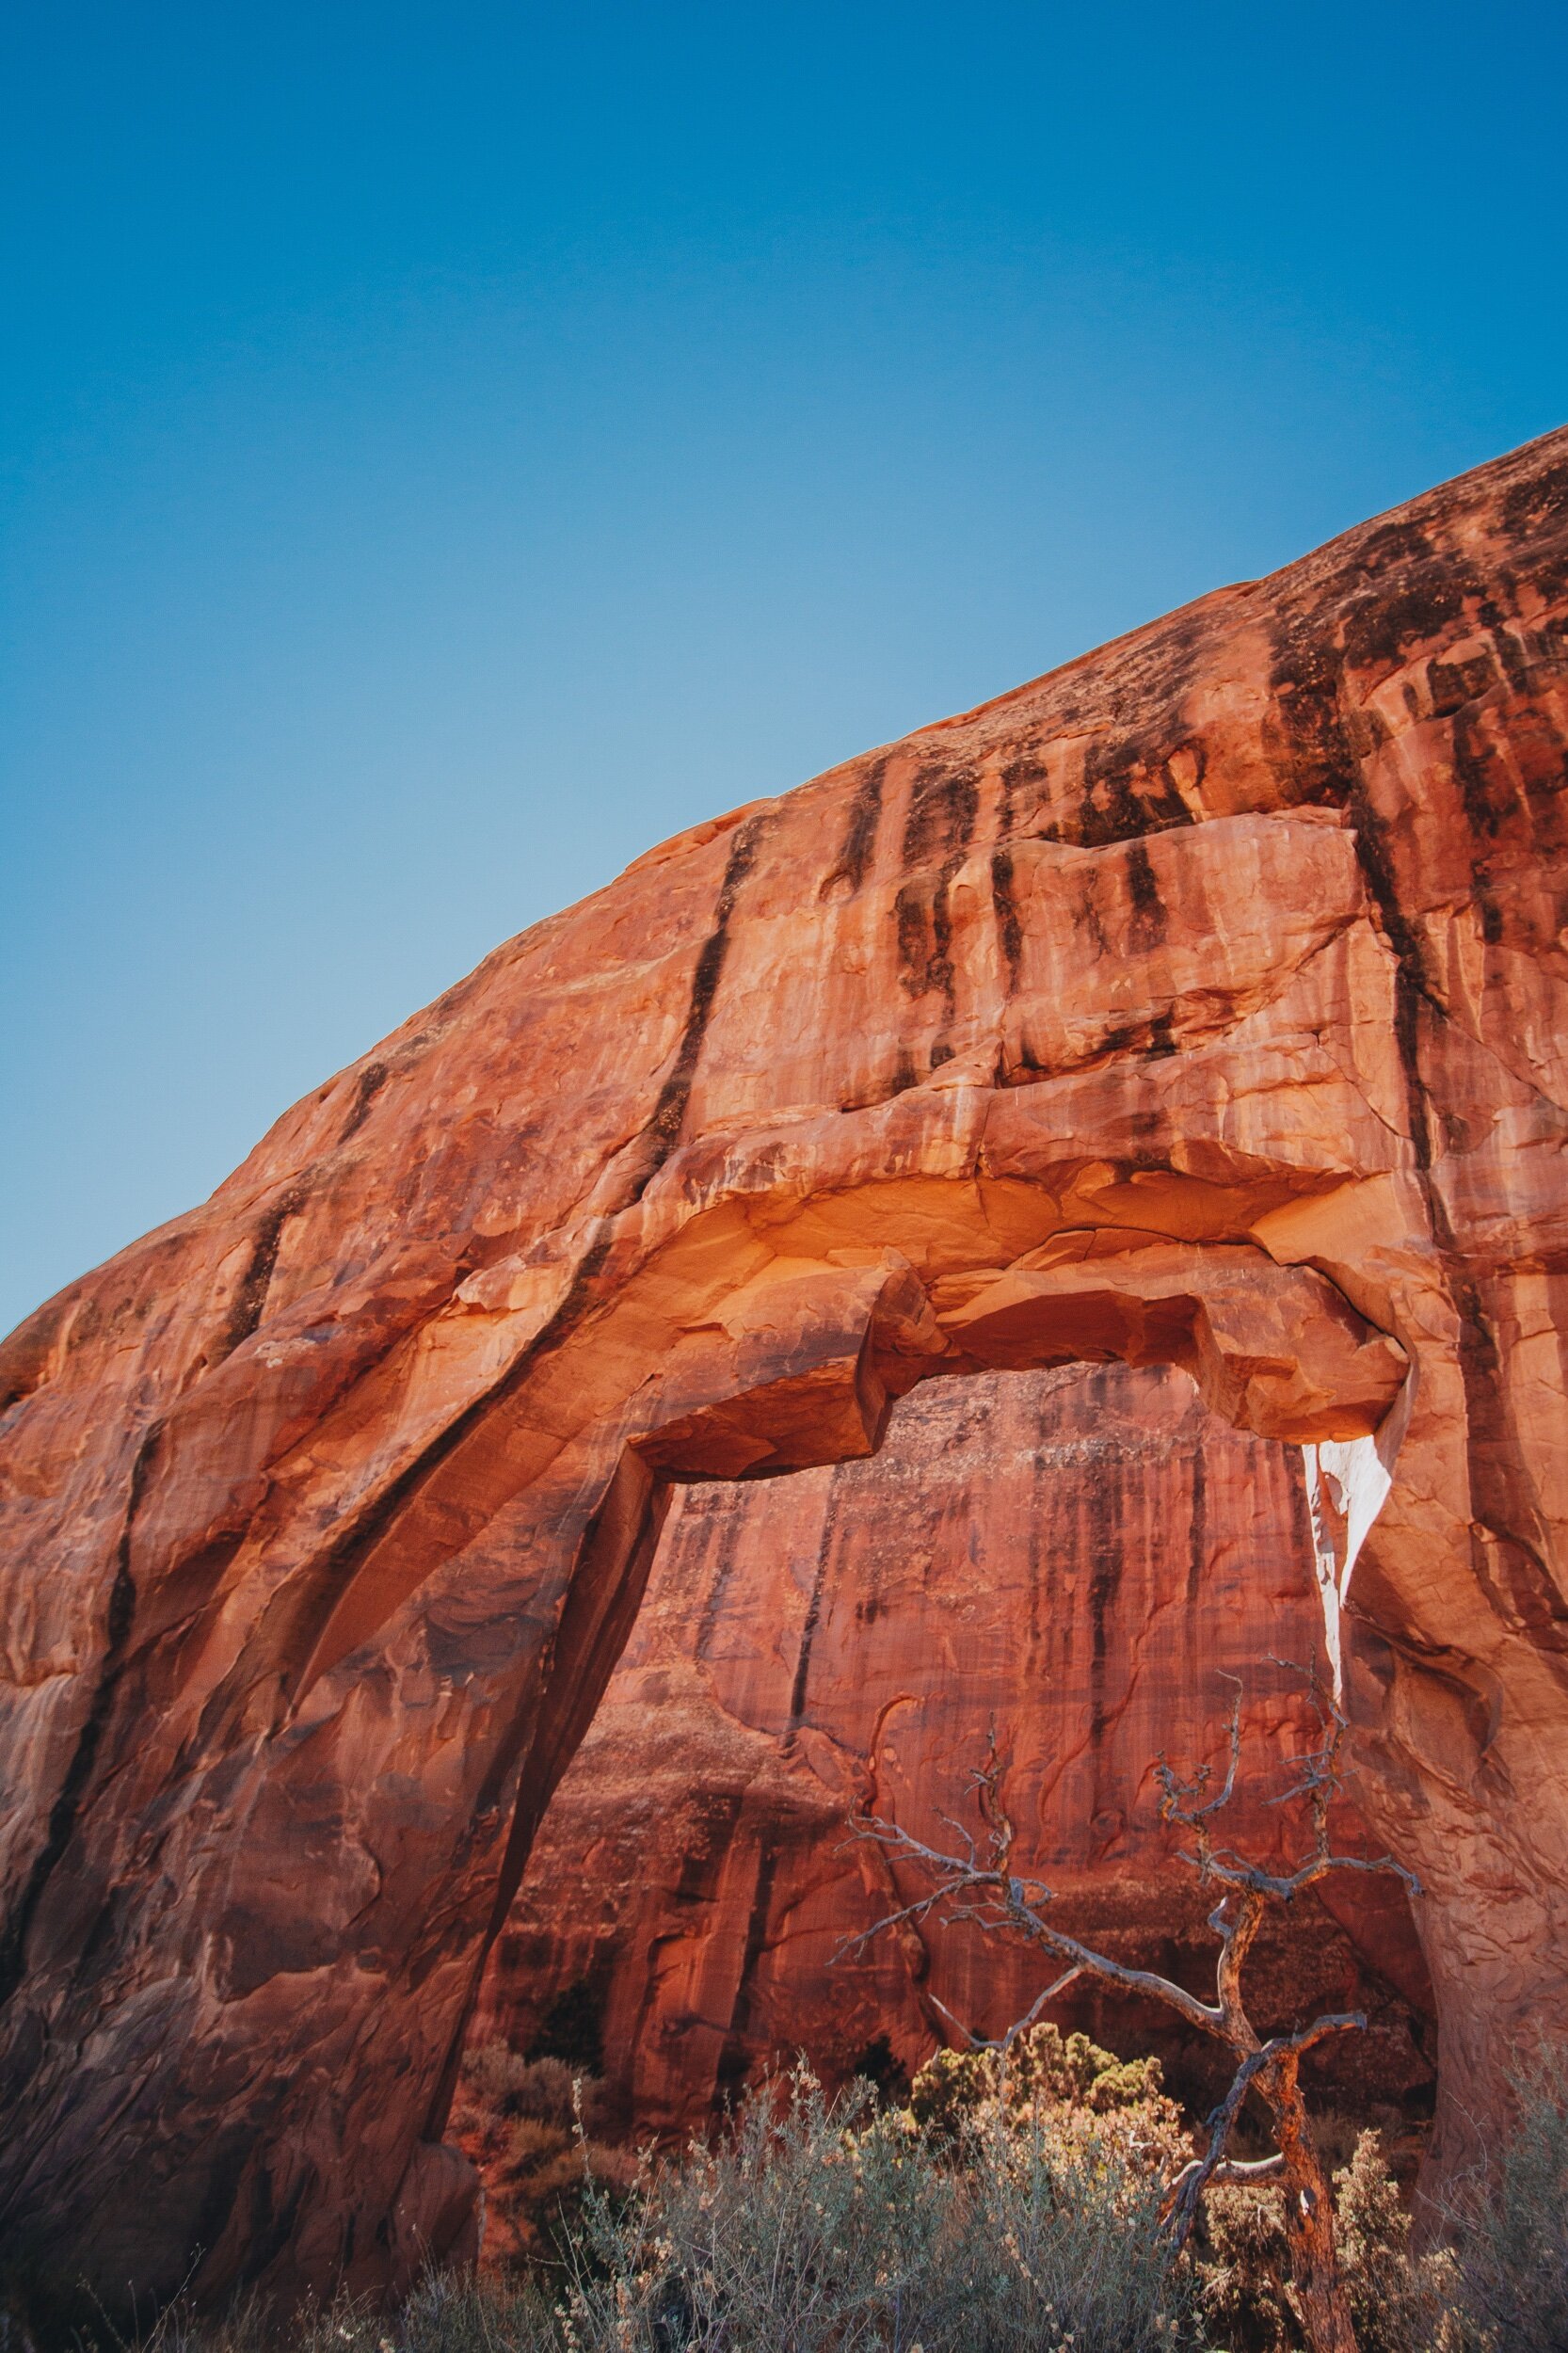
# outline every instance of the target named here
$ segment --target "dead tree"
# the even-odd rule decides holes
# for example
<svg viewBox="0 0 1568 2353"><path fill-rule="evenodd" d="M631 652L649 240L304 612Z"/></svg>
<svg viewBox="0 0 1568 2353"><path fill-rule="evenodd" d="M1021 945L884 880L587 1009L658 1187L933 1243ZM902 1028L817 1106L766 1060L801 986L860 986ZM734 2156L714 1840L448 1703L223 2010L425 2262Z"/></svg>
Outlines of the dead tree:
<svg viewBox="0 0 1568 2353"><path fill-rule="evenodd" d="M931 1891L844 1945L846 1954L894 1926L937 1915L976 1924L986 1933L1016 1933L1066 1965L1000 2041L988 2045L969 2034L970 2044L1006 2053L1055 1998L1084 1975L1158 2001L1229 2049L1237 2065L1228 2091L1207 2121L1208 2147L1169 2186L1160 2212L1175 2253L1187 2244L1204 2191L1212 2182L1275 2174L1282 2180L1287 2240L1302 2324L1313 2353L1355 2353L1355 2344L1337 2261L1331 2186L1313 2139L1299 2072L1304 2054L1332 2036L1366 2027L1362 2012L1327 2014L1290 2033L1261 2037L1247 2015L1242 1990L1244 1964L1271 1906L1287 1906L1301 1893L1338 1870L1393 1874L1418 1895L1418 1881L1389 1856L1369 1860L1333 1851L1328 1810L1342 1785L1340 1756L1349 1726L1338 1705L1308 1670L1304 1677L1320 1733L1316 1746L1293 1763L1300 1776L1271 1804L1302 1803L1310 1812L1311 1842L1306 1855L1288 1871L1272 1872L1216 1842L1214 1822L1234 1796L1241 1748L1240 1683L1228 1720L1228 1759L1223 1782L1211 1795L1214 1769L1204 1765L1183 1779L1161 1754L1155 1764L1162 1822L1192 1835L1179 1853L1204 1884L1224 1890L1208 1920L1220 1944L1214 2001L1207 2003L1162 1975L1124 1965L1051 1925L1045 1915L1054 1891L1012 1868L1016 1832L1001 1797L1002 1767L993 1729L986 1765L970 1776L984 1827L980 1838L944 1816L963 1846L946 1853L877 1816L857 1817L856 1832L935 1881ZM1248 2096L1256 2089L1270 2112L1277 2153L1255 2164L1240 2164L1228 2157L1230 2138Z"/></svg>

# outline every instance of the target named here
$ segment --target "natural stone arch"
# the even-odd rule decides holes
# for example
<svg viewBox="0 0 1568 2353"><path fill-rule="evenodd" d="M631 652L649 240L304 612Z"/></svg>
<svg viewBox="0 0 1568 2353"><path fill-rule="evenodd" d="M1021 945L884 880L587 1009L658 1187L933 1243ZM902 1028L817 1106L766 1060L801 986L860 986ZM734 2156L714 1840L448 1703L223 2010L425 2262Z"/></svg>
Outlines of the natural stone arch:
<svg viewBox="0 0 1568 2353"><path fill-rule="evenodd" d="M465 2184L430 2137L485 1937L630 1620L668 1479L819 1461L873 1447L886 1397L932 1373L1083 1354L1184 1363L1231 1417L1299 1442L1359 1438L1400 1403L1400 1477L1358 1573L1352 1682L1374 1816L1432 1889L1423 1913L1451 2093L1485 2112L1518 2023L1564 2012L1560 1476L1549 1410L1563 1231L1563 985L1549 948L1561 878L1563 450L1542 443L1253 588L1228 591L1026 690L651 854L607 892L513 942L381 1049L292 1112L215 1199L60 1296L8 1345L9 1678L0 1732L7 1792L3 2210L12 2235L103 2281L172 2287L200 2245L209 2293L240 2277L386 2285L458 2228Z"/></svg>
<svg viewBox="0 0 1568 2353"><path fill-rule="evenodd" d="M763 1193L761 1234L741 1209L750 1162L725 1171L724 1191L570 1323L548 1293L518 1307L509 1279L457 1305L485 1362L500 1323L518 1357L390 1510L378 1494L321 1561L317 1470L255 1507L155 1707L151 1673L120 1807L145 1822L175 1786L179 1808L152 1835L161 1900L136 1928L136 2001L157 2020L156 2044L140 2058L154 2120L134 2191L131 2252L158 2278L206 2244L213 2287L276 2257L277 2218L287 2220L289 2262L312 2279L400 2277L461 2215L464 2180L434 2148L470 1996L550 1795L594 1710L635 1610L671 1479L779 1471L873 1450L890 1397L938 1369L1104 1357L1188 1364L1212 1402L1240 1425L1290 1440L1357 1436L1383 1419L1405 1379L1403 1352L1366 1327L1326 1280L1245 1246L1171 1243L1144 1233L1077 1228L997 1270L997 1230L979 1180L909 1178L805 1202ZM95 2128L76 2163L102 2233L120 2194L91 2096L92 2054L59 2038L72 2073L55 2097ZM195 1484L177 1416L161 1437L164 1476L181 1492ZM856 1243L869 1231L908 1241L942 1269L923 1281L895 1247ZM1013 1179L1012 1215L1041 1225L1053 1213ZM232 2134L232 2181L204 2144L215 2124ZM401 2199L404 2226L392 2247L376 2246L375 2226ZM315 1433L311 1464L336 1435L329 1417ZM571 1303L581 1278L563 1270L554 1286ZM213 2116L213 2077L232 2085Z"/></svg>
<svg viewBox="0 0 1568 2353"><path fill-rule="evenodd" d="M1030 1951L957 1926L901 1930L845 1950L902 1899L880 1849L846 1837L846 1814L863 1804L929 1839L965 1813L989 1726L1000 1740L1021 1867L1053 1886L1060 1925L1123 1961L1196 1984L1212 1959L1211 1907L1159 1822L1155 1757L1216 1754L1233 1674L1240 1679L1246 1759L1231 1833L1245 1852L1283 1855L1292 1826L1268 1798L1288 1780L1304 1723L1298 1662L1322 1656L1323 1626L1303 1451L1236 1429L1208 1410L1183 1371L1114 1363L926 1381L893 1405L877 1455L770 1479L684 1483L672 1496L634 1629L542 1824L488 1965L466 2043L559 2053L600 2077L593 2106L602 2122L681 2141L758 2074L804 2054L831 2089L856 2072L912 2075L959 2021L998 2035L1040 1990ZM1348 2007L1368 2012L1369 2034L1325 2045L1324 2097L1370 2104L1417 2129L1435 2087L1435 2019L1408 1895L1391 1878L1346 1874L1324 1909L1282 1922L1259 1963L1273 2020ZM1114 2050L1153 2050L1193 2113L1206 2113L1229 2084L1220 2053L1167 2011L1082 1981L1052 2015ZM486 2159L495 2153L462 2087L446 2135ZM506 2179L487 2183L486 2245L509 2244L512 2199ZM1353 1785L1339 1811L1339 1842L1374 1854L1382 1845L1356 1817Z"/></svg>

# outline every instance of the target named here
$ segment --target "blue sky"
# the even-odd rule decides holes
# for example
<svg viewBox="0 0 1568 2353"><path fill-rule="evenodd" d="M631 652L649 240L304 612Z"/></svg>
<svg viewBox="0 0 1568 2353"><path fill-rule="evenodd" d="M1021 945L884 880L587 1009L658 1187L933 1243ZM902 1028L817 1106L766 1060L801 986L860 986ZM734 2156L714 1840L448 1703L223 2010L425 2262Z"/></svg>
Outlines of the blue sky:
<svg viewBox="0 0 1568 2353"><path fill-rule="evenodd" d="M1568 9L1549 5L1296 7L613 6L72 6L13 11L0 65L5 365L0 372L0 782L7 818L0 1329L95 1261L209 1192L278 1112L520 928L600 884L664 834L1011 685L1220 583L1272 569L1347 525L1568 418Z"/></svg>

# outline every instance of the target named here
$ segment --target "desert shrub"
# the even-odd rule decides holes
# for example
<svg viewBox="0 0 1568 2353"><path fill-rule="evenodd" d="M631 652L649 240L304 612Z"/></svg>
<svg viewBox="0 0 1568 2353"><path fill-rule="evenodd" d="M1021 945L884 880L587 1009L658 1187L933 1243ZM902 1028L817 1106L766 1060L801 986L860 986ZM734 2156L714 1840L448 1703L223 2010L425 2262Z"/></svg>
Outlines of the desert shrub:
<svg viewBox="0 0 1568 2353"><path fill-rule="evenodd" d="M552 2056L526 2059L502 2041L481 2044L466 2056L450 2120L453 2137L480 2170L487 2199L484 2259L488 2268L512 2267L535 2259L558 2257L581 2206L585 2182L624 2188L630 2185L634 2161L593 2136L600 2105L599 2086Z"/></svg>
<svg viewBox="0 0 1568 2353"><path fill-rule="evenodd" d="M1079 2032L1064 2037L1056 2026L1046 2023L1020 2036L1005 2056L993 2049L936 2052L915 2077L908 2105L915 2122L940 2143L956 2147L1000 2106L1009 2118L1019 2119L1027 2112L1128 2119L1151 2163L1184 2162L1190 2152L1178 2107L1164 2092L1160 2062L1154 2058L1126 2063Z"/></svg>
<svg viewBox="0 0 1568 2353"><path fill-rule="evenodd" d="M1464 2353L1468 2342L1455 2307L1457 2265L1447 2249L1413 2256L1410 2246L1410 2219L1375 2130L1359 2134L1348 2163L1334 2173L1337 2249L1359 2353ZM1267 2176L1256 2182L1224 2183L1208 2191L1195 2249L1200 2298L1210 2334L1229 2353L1293 2353L1302 2341L1284 2228L1282 2185Z"/></svg>
<svg viewBox="0 0 1568 2353"><path fill-rule="evenodd" d="M1411 2220L1374 2130L1361 2133L1348 2164L1334 2173L1339 2256L1360 2353L1463 2353L1466 2335L1456 2306L1458 2269L1452 2251L1445 2248L1416 2255L1411 2249Z"/></svg>
<svg viewBox="0 0 1568 2353"><path fill-rule="evenodd" d="M914 2076L909 2110L917 2125L938 2146L956 2147L976 2123L984 2105L997 2096L998 2072L994 2054L978 2051L957 2051L941 2049Z"/></svg>
<svg viewBox="0 0 1568 2353"><path fill-rule="evenodd" d="M1444 2218L1455 2242L1460 2279L1460 2299L1474 2341L1488 2353L1562 2353L1568 2346L1568 2047L1542 2054L1515 2078L1519 2118L1493 2166L1464 2182L1449 2201Z"/></svg>
<svg viewBox="0 0 1568 2353"><path fill-rule="evenodd" d="M1224 2182L1210 2188L1204 2198L1193 2246L1201 2304L1211 2338L1228 2353L1288 2353L1301 2343L1289 2294L1289 2255L1283 2224L1283 2193L1277 2182Z"/></svg>
<svg viewBox="0 0 1568 2353"><path fill-rule="evenodd" d="M746 2100L717 2146L695 2143L678 2164L631 2163L590 2138L591 2103L573 2132L572 2102L584 2099L564 2064L483 2044L464 2064L453 2130L485 2175L488 2267L559 2264L562 2345L673 2348L823 2348L1050 2345L1072 2329L1076 2353L1176 2341L1179 2293L1157 2223L1160 2186L1191 2150L1155 2060L1128 2065L1086 2038L1044 2025L1020 2038L1003 2063L993 2054L940 2054L917 2078L907 2108L879 2108L870 2085L834 2104L806 2068ZM442 2306L443 2327L476 2325L465 2305Z"/></svg>
<svg viewBox="0 0 1568 2353"><path fill-rule="evenodd" d="M957 2204L962 2232L961 2255L948 2276L955 2294L945 2313L948 2343L1000 2353L1033 2353L1033 2349L1071 2345L1076 2353L1130 2353L1193 2341L1186 2270L1174 2267L1159 2217L1166 2168L1160 2148L1140 2143L1132 2123L1148 2103L1134 2101L1106 2116L1067 2102L1039 2100L999 2111L969 2145Z"/></svg>
<svg viewBox="0 0 1568 2353"><path fill-rule="evenodd" d="M573 2276L563 2301L563 2342L591 2353L624 2347L646 2353L728 2353L755 2345L787 2353L835 2353L883 2345L909 2353L927 2321L934 2249L943 2234L947 2200L934 2163L902 2118L875 2115L863 2092L831 2104L804 2066L778 2087L765 2087L743 2103L731 2132L716 2148L694 2143L681 2164L659 2171L647 2162L628 2199L590 2193Z"/></svg>
<svg viewBox="0 0 1568 2353"><path fill-rule="evenodd" d="M344 2301L283 2327L250 2305L218 2327L170 2309L142 2339L142 2353L1293 2353L1303 2341L1290 2290L1279 2183L1267 2179L1213 2187L1189 2257L1174 2264L1158 2220L1160 2193L1190 2147L1155 2067L1128 2067L1086 2040L1042 2031L1016 2045L1004 2070L987 2054L942 2055L917 2077L908 2108L878 2108L869 2085L831 2102L805 2066L744 2101L724 2137L663 2164L649 2153L611 2178L572 2113L570 2077L491 2050L465 2073L465 2097L499 2137L514 2178L556 2198L558 2223L512 2271L427 2280L393 2318ZM1453 2247L1413 2255L1408 2217L1375 2132L1363 2132L1334 2177L1340 2255L1361 2353L1565 2353L1568 2345L1568 2061L1543 2062L1525 2081L1522 2120L1490 2175L1467 2183L1448 2213ZM0 2353L26 2353L27 2336L0 2333ZM123 2337L98 2338L104 2353L123 2353Z"/></svg>
<svg viewBox="0 0 1568 2353"><path fill-rule="evenodd" d="M501 2041L491 2041L465 2055L455 2105L458 2111L468 2109L478 2117L533 2118L571 2127L581 2111L584 2124L591 2131L597 2122L601 2094L598 2077L572 2069L564 2059L552 2056L525 2057Z"/></svg>
<svg viewBox="0 0 1568 2353"><path fill-rule="evenodd" d="M930 2109L877 2112L863 2089L833 2104L805 2067L744 2104L730 2137L713 2149L695 2145L680 2168L645 2171L628 2201L590 2197L585 2242L563 2305L563 2342L588 2353L1132 2353L1190 2339L1186 2293L1157 2226L1161 2163L1137 2151L1126 2126L1158 2090L1106 2116L1044 2092L1062 2079L1043 2063L1016 2100L991 2091L936 2128ZM953 2070L937 2070L936 2086L950 2089Z"/></svg>

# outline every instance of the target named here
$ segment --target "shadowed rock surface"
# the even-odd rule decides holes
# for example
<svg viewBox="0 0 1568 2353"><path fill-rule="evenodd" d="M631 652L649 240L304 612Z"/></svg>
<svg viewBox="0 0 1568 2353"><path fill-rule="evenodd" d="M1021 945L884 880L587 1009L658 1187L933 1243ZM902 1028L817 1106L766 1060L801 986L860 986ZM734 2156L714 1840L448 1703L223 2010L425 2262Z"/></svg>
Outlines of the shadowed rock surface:
<svg viewBox="0 0 1568 2353"><path fill-rule="evenodd" d="M968 1781L996 1725L1022 1867L1058 1890L1055 1917L1128 1963L1211 1982L1216 1943L1204 1925L1211 1905L1159 1820L1154 1758L1222 1761L1230 1674L1244 1684L1244 1765L1225 1835L1252 1857L1280 1861L1305 1827L1271 1805L1306 1742L1299 1679L1274 1662L1320 1658L1324 1639L1300 1455L1208 1415L1183 1374L1112 1367L924 1384L898 1405L878 1456L763 1483L687 1487L667 1520L640 1619L589 1732L554 1798L488 1969L472 2035L531 2049L540 2040L602 2073L607 2114L621 2125L671 2135L703 2125L724 2095L803 2050L830 2086L867 2067L912 2075L959 2021L994 2036L1028 2009L1044 1980L1026 1951L961 1927L905 1930L835 1961L837 1948L921 1891L914 1881L894 1895L881 1851L847 1841L849 1811L862 1803L951 1847L941 1816L975 1822ZM1368 2035L1325 2046L1324 2088L1344 2104L1427 2109L1435 2069L1431 1993L1407 1900L1397 1881L1355 1877L1328 1883L1333 1914L1307 1897L1271 1928L1249 1973L1266 2026L1327 2010L1366 2009ZM1230 2079L1224 2055L1157 2005L1120 2000L1088 1980L1051 2013L1122 2050L1159 2051L1175 2084L1208 2107ZM1378 1852L1351 1801L1337 1811L1341 1850Z"/></svg>
<svg viewBox="0 0 1568 2353"><path fill-rule="evenodd" d="M1356 1569L1347 1646L1367 1821L1426 1881L1418 1923L1442 2024L1439 2148L1499 2110L1503 2069L1528 2030L1568 2025L1564 1368L1565 798L1568 438L1559 434L1418 500L1259 584L1226 589L995 702L664 844L597 896L526 933L280 1123L213 1198L57 1296L6 1344L0 1713L0 2216L10 2245L119 2291L333 2281L383 2289L463 2235L472 2176L440 2138L462 2025L547 1802L593 1714L636 1610L673 1481L775 1473L873 1452L889 1402L926 1377L1103 1359L1179 1366L1236 1428L1292 1443L1400 1437L1393 1491Z"/></svg>

